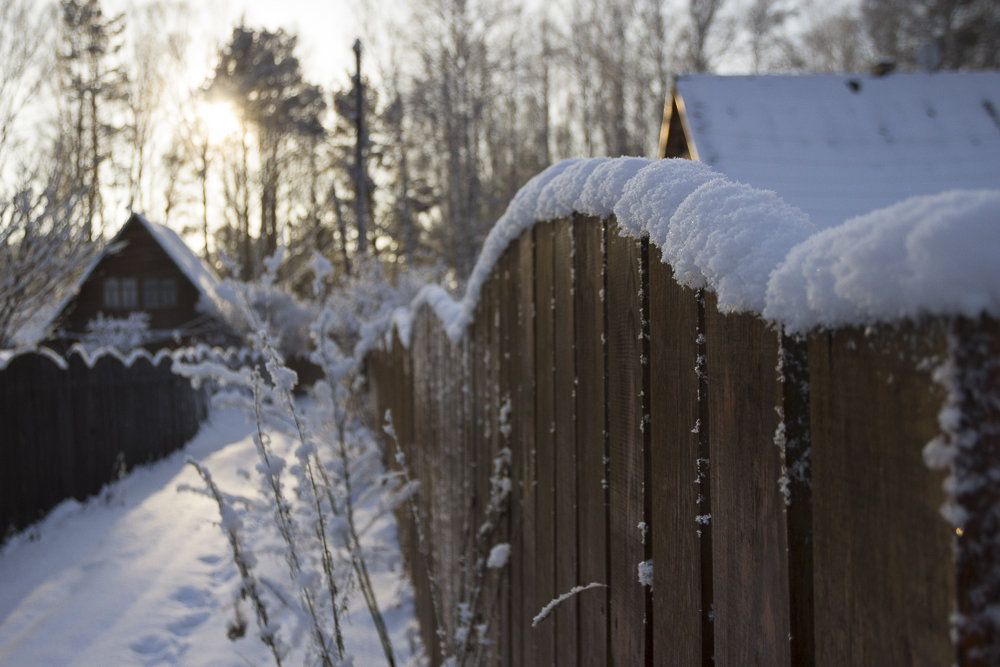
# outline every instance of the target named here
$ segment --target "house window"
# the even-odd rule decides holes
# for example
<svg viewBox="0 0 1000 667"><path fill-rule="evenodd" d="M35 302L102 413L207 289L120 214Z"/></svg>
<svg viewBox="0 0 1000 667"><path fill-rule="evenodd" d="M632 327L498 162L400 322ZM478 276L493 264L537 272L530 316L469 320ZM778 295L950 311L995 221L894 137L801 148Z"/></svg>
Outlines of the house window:
<svg viewBox="0 0 1000 667"><path fill-rule="evenodd" d="M176 306L176 281L172 278L148 278L143 280L143 302L146 309L171 308Z"/></svg>
<svg viewBox="0 0 1000 667"><path fill-rule="evenodd" d="M124 309L133 309L138 307L138 291L137 280L133 278L122 278L120 281L120 295L121 303L120 307Z"/></svg>
<svg viewBox="0 0 1000 667"><path fill-rule="evenodd" d="M112 309L118 309L120 306L119 289L119 280L116 278L109 278L104 281L103 298L103 304L105 308Z"/></svg>
<svg viewBox="0 0 1000 667"><path fill-rule="evenodd" d="M103 306L108 309L133 309L137 307L138 303L138 293L137 280L133 278L109 278L104 281L103 290Z"/></svg>

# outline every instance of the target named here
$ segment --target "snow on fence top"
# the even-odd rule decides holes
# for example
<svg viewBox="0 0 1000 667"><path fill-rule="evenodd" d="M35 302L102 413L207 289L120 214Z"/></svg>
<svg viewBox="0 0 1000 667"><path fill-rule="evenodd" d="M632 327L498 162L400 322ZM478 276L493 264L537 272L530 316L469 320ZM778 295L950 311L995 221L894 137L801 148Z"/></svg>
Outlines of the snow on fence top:
<svg viewBox="0 0 1000 667"><path fill-rule="evenodd" d="M61 355L49 348L43 347L31 347L12 350L0 350L0 371L5 370L10 363L20 356L37 354L48 358L54 365L63 370L68 369L67 360L71 355L77 355L88 368L93 368L102 358L109 357L117 359L124 367L131 367L138 359L145 359L154 367L159 365L163 359L173 359L171 350L165 349L152 353L142 348L138 348L125 352L112 347L103 346L98 348L89 350L79 343L74 343L65 355Z"/></svg>
<svg viewBox="0 0 1000 667"><path fill-rule="evenodd" d="M600 218L615 216L624 235L648 238L674 270L675 279L683 286L712 289L723 312L753 311L797 334L819 326L861 325L929 315L1000 316L1000 190L951 191L937 195L915 197L820 231L803 211L786 203L777 194L732 181L702 163L683 159L659 160L626 157L564 160L539 173L520 190L489 233L462 298L456 303L439 287L425 288L407 308L396 311L391 319L405 345L409 343L410 319L424 303L435 311L452 341L458 341L472 320L483 285L507 246L537 222L570 216L574 212Z"/></svg>

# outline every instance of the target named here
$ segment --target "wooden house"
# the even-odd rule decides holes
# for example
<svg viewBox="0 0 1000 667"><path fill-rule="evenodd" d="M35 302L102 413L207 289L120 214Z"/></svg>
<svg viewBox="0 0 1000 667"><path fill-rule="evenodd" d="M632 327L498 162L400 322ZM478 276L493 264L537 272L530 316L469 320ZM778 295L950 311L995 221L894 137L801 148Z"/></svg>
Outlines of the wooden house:
<svg viewBox="0 0 1000 667"><path fill-rule="evenodd" d="M65 343L82 340L93 333L93 323L102 320L124 321L140 312L147 326L142 338L145 347L171 347L196 341L214 344L229 344L237 339L229 305L219 295L219 280L208 266L197 257L176 233L164 226L149 221L143 215L134 213L80 278L57 309L49 329L55 330L55 340Z"/></svg>
<svg viewBox="0 0 1000 667"><path fill-rule="evenodd" d="M699 74L679 76L665 110L660 136L660 157L681 157L703 161L730 179L777 192L784 200L806 211L819 227L830 227L847 219L913 196L950 190L1000 187L1000 71L964 72L956 71L927 73L766 75L726 76Z"/></svg>

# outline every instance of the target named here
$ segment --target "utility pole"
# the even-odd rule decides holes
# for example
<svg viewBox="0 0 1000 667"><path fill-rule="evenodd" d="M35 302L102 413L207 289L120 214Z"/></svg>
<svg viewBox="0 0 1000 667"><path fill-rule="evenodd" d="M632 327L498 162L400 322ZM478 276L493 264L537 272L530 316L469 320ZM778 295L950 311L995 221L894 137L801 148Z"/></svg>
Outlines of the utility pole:
<svg viewBox="0 0 1000 667"><path fill-rule="evenodd" d="M368 243L366 227L367 179L364 158L364 151L366 140L364 121L364 86L361 75L361 54L362 48L360 40L356 39L353 47L356 63L356 72L354 76L355 102L356 141L355 152L355 211L358 236L358 254L362 256L366 255L368 251Z"/></svg>

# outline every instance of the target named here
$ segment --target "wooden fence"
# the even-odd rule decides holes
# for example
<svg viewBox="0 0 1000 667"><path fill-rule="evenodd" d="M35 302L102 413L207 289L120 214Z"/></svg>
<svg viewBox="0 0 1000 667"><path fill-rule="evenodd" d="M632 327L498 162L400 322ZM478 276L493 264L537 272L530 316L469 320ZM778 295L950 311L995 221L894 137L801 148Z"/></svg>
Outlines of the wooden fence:
<svg viewBox="0 0 1000 667"><path fill-rule="evenodd" d="M982 612L1000 600L996 481L965 495L979 498L962 534L941 517L946 472L931 471L922 458L924 446L942 433L939 418L946 403L979 426L977 442L951 464L956 489L1000 471L1000 328L995 323L935 320L884 328L825 331L793 341L753 314L722 314L712 296L677 286L655 247L620 236L614 220L576 218L537 225L507 249L483 289L474 322L459 343L448 340L436 315L426 305L416 315L408 348L397 335L369 356L369 375L378 414L390 411L407 472L420 481L416 515L403 511L402 532L425 642L434 664L451 654L470 664L537 665L915 665L988 664L1000 655L1000 636ZM484 529L492 463L509 447L512 490L506 512ZM554 597L591 581L604 584L569 599L533 628L532 618ZM973 378L974 389L952 392L932 375L941 367ZM510 543L511 559L501 570L480 567L492 544ZM463 625L483 635L488 647L463 652ZM652 560L652 588L638 582L637 567ZM952 640L950 616L958 610L966 620Z"/></svg>
<svg viewBox="0 0 1000 667"><path fill-rule="evenodd" d="M162 355L155 363L148 355L141 355L127 363L111 353L89 360L74 352L63 360L53 354L27 353L14 356L0 372L0 500L0 537L9 530L25 527L66 498L83 499L100 491L101 487L114 479L121 464L130 467L160 458L185 444L195 433L208 412L205 391L193 389L188 380L171 374L171 357Z"/></svg>

